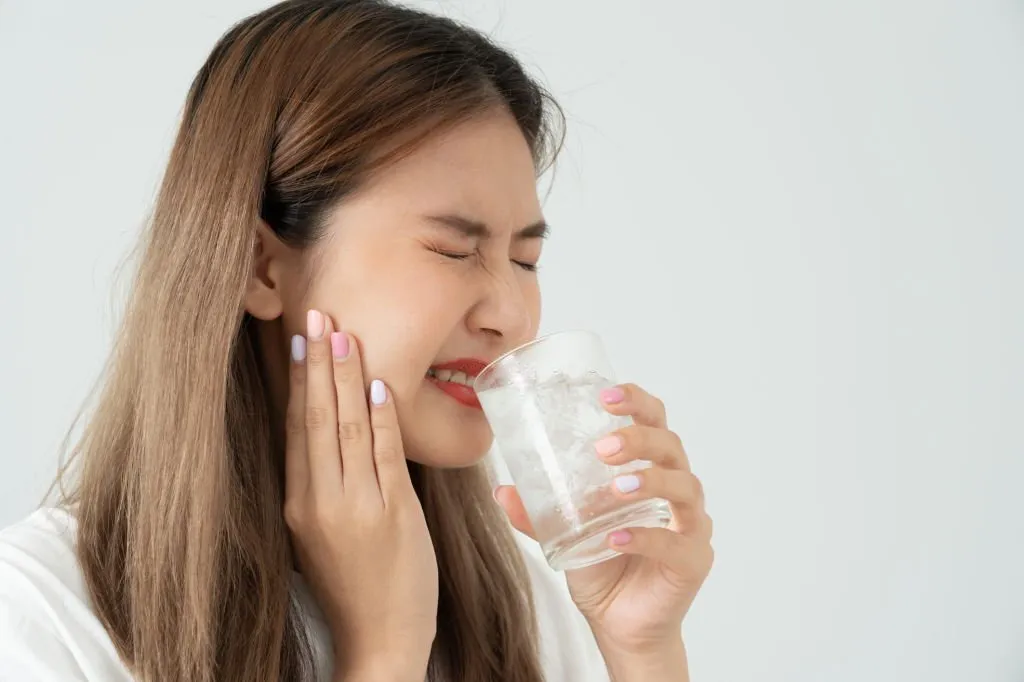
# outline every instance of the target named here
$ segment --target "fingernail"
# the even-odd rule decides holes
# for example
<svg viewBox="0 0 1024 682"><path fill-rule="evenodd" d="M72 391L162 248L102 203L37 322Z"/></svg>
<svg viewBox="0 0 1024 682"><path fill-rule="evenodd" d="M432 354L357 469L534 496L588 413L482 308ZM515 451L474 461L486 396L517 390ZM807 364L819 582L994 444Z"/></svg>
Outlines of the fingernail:
<svg viewBox="0 0 1024 682"><path fill-rule="evenodd" d="M609 535L612 545L624 545L629 543L632 539L632 533L626 530L618 530Z"/></svg>
<svg viewBox="0 0 1024 682"><path fill-rule="evenodd" d="M608 457L617 453L622 449L622 439L615 435L608 435L595 442L594 447L598 454L604 457Z"/></svg>
<svg viewBox="0 0 1024 682"><path fill-rule="evenodd" d="M312 340L320 340L324 332L324 319L322 313L317 310L309 310L307 314L307 336Z"/></svg>
<svg viewBox="0 0 1024 682"><path fill-rule="evenodd" d="M383 405L387 399L387 392L384 384L380 379L376 379L371 382L370 393L371 401L375 406Z"/></svg>
<svg viewBox="0 0 1024 682"><path fill-rule="evenodd" d="M332 353L335 359L343 360L349 355L349 340L347 334L343 332L332 332L330 337L331 343Z"/></svg>
<svg viewBox="0 0 1024 682"><path fill-rule="evenodd" d="M639 477L635 475L623 475L614 479L614 486L622 493L630 493L639 489L641 482Z"/></svg>
<svg viewBox="0 0 1024 682"><path fill-rule="evenodd" d="M613 387L609 388L601 389L600 395L601 401L607 404L615 404L623 401L625 397L624 391L618 387Z"/></svg>
<svg viewBox="0 0 1024 682"><path fill-rule="evenodd" d="M306 354L306 341L304 337L300 335L293 335L291 342L291 353L293 361L297 363L300 363L304 361Z"/></svg>

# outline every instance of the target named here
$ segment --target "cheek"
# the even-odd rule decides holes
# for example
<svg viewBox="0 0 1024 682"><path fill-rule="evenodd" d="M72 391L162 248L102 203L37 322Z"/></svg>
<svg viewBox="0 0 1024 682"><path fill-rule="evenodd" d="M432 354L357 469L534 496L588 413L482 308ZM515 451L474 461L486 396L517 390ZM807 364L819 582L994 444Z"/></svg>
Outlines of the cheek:
<svg viewBox="0 0 1024 682"><path fill-rule="evenodd" d="M532 327L529 331L530 340L536 337L540 324L542 312L542 295L538 283L534 277L534 280L523 287L523 294L525 303L529 311L530 318L532 322Z"/></svg>
<svg viewBox="0 0 1024 682"><path fill-rule="evenodd" d="M435 275L430 279L430 286L424 286L421 280L406 277L380 281L365 290L359 292L345 308L348 312L341 323L359 339L363 352L364 371L376 378L383 378L399 396L409 391L418 389L427 368L435 358L463 314L463 310L453 296L447 296L443 280Z"/></svg>

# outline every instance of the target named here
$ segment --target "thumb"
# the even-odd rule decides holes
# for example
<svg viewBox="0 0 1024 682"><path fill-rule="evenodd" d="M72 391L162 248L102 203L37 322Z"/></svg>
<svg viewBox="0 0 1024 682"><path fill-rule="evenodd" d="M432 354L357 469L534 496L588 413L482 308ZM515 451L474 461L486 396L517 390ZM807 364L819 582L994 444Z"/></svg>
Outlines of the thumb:
<svg viewBox="0 0 1024 682"><path fill-rule="evenodd" d="M514 486L506 485L500 485L494 489L494 498L504 510L512 526L532 539L537 539L531 522L526 513L525 508L519 495Z"/></svg>

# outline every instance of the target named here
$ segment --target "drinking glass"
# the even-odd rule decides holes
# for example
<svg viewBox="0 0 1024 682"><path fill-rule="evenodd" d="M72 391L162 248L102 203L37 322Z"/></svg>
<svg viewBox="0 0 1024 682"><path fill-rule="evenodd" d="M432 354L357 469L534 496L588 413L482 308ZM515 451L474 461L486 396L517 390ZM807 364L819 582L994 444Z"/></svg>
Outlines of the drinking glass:
<svg viewBox="0 0 1024 682"><path fill-rule="evenodd" d="M474 380L474 388L493 432L498 452L509 470L549 565L556 570L569 570L595 564L618 555L607 543L608 533L626 527L663 527L671 515L667 502L658 498L628 502L614 495L610 485L617 476L652 466L649 461L639 460L619 466L606 465L595 452L594 443L604 435L633 423L631 418L611 415L598 400L600 391L615 384L614 374L599 336L587 331L564 331L541 337L509 352L489 364Z"/></svg>

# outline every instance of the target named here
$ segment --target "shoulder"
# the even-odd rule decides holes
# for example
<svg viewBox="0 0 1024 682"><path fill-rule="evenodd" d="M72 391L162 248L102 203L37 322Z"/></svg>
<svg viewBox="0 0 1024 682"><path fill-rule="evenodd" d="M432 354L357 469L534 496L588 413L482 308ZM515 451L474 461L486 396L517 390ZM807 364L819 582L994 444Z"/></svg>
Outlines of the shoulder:
<svg viewBox="0 0 1024 682"><path fill-rule="evenodd" d="M29 682L56 680L130 680L102 624L93 611L75 551L76 524L73 516L63 509L39 509L23 520L0 531L0 680L22 680Z"/></svg>
<svg viewBox="0 0 1024 682"><path fill-rule="evenodd" d="M522 554L530 576L534 602L537 615L541 662L547 679L568 682L596 682L608 679L608 674L602 657L589 627L572 600L563 573L555 571L549 567L537 543L514 529L513 532Z"/></svg>

